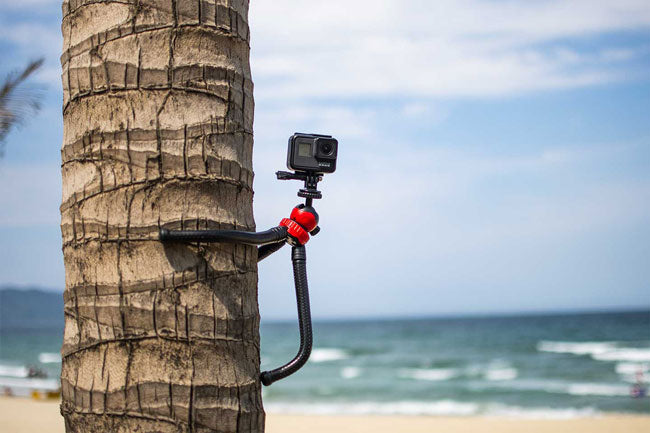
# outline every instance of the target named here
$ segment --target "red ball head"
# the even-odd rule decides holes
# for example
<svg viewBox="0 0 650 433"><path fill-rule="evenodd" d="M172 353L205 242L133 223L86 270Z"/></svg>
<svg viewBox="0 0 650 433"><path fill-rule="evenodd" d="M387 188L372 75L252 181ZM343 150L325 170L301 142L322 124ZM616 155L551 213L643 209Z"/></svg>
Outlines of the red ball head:
<svg viewBox="0 0 650 433"><path fill-rule="evenodd" d="M295 207L294 207L290 215L290 219L296 222L306 230L309 232L313 231L318 225L319 218L317 213L313 207L309 206L300 205Z"/></svg>

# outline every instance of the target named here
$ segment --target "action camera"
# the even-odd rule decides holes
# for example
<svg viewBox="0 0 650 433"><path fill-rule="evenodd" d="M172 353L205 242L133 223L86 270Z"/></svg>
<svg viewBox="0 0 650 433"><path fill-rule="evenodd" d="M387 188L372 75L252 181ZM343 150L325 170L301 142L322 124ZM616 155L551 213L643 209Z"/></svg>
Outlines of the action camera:
<svg viewBox="0 0 650 433"><path fill-rule="evenodd" d="M287 166L290 170L302 172L315 173L333 173L336 169L336 164L338 148L338 141L333 136L314 134L296 133L289 138L287 160Z"/></svg>

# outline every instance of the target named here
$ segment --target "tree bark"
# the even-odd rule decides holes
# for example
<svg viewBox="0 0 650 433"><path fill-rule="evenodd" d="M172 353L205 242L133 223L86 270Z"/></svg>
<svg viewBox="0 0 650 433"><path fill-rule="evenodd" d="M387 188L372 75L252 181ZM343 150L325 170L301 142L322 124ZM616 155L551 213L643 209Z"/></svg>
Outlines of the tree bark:
<svg viewBox="0 0 650 433"><path fill-rule="evenodd" d="M159 228L255 230L252 208L253 87L249 64L248 0L71 0L63 2L63 102L64 134L62 150L63 195L61 209L61 226L66 277L61 409L68 432L263 432L264 422L259 379L259 315L257 301L257 251L252 247L237 245L164 245L157 240Z"/></svg>

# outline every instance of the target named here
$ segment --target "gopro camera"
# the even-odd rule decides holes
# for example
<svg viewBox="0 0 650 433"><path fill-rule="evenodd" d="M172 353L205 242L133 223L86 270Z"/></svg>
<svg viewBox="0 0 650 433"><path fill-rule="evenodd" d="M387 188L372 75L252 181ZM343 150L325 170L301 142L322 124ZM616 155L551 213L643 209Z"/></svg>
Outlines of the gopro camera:
<svg viewBox="0 0 650 433"><path fill-rule="evenodd" d="M312 173L333 173L336 169L336 164L338 148L338 141L331 136L327 135L296 133L289 138L287 161L287 167L291 170Z"/></svg>

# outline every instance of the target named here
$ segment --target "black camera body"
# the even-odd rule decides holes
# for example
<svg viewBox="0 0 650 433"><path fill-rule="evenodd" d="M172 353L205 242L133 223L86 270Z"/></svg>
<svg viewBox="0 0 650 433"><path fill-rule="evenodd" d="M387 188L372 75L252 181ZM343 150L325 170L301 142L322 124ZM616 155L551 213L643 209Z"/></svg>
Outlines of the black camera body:
<svg viewBox="0 0 650 433"><path fill-rule="evenodd" d="M331 136L327 135L296 133L289 138L287 160L287 167L292 171L323 174L328 173L333 173L336 169L336 164L338 149L338 141Z"/></svg>

